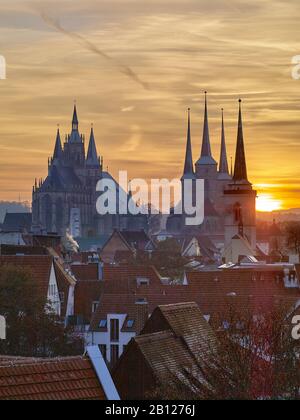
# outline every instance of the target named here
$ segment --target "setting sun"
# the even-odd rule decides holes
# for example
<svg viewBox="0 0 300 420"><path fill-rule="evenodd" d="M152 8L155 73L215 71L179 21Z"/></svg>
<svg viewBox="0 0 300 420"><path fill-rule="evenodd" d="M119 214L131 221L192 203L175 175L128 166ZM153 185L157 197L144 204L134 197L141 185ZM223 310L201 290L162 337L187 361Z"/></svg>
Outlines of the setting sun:
<svg viewBox="0 0 300 420"><path fill-rule="evenodd" d="M263 194L259 195L257 199L256 206L257 211L264 212L270 212L274 211L279 210L282 208L282 203L280 200L274 199L271 195Z"/></svg>

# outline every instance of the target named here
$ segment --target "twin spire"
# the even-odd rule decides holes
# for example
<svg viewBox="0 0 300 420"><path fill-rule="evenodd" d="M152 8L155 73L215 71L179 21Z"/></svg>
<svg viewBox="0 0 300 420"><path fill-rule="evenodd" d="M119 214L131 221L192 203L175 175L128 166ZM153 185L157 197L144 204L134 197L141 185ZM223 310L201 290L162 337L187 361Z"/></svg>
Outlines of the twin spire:
<svg viewBox="0 0 300 420"><path fill-rule="evenodd" d="M233 179L236 182L243 182L243 181L248 183L247 169L245 151L243 132L242 110L241 107L242 100L240 98L239 103L239 112L238 127L238 131L236 151L236 156L234 172Z"/></svg>
<svg viewBox="0 0 300 420"><path fill-rule="evenodd" d="M241 104L242 100L239 100L239 111L238 134L236 152L235 168L234 170L233 179L235 182L239 182L243 181L248 183L247 171L243 133L242 115ZM201 151L201 156L195 165L217 165L217 164L212 155L209 131L207 99L207 92L205 92L205 101L204 122L202 146ZM229 169L226 145L224 117L224 111L222 108L221 144L221 147L219 169L219 173L220 179L231 179L231 175L229 173ZM188 111L188 131L185 162L184 169L184 176L190 175L194 175L194 171L192 155L190 109Z"/></svg>
<svg viewBox="0 0 300 420"><path fill-rule="evenodd" d="M93 126L92 125L91 131L88 149L86 160L86 165L92 167L99 167L100 163L97 152ZM71 136L67 137L67 142L72 143L76 142L79 138L81 142L84 137L80 137L78 129L79 125L79 120L78 120L76 104L75 103L72 121L72 132ZM58 162L63 156L63 151L59 127L58 127L53 158L53 162Z"/></svg>
<svg viewBox="0 0 300 420"><path fill-rule="evenodd" d="M189 107L188 112L188 124L187 139L186 152L184 170L184 176L185 178L190 177L194 177L194 166L192 153L191 132L191 111Z"/></svg>

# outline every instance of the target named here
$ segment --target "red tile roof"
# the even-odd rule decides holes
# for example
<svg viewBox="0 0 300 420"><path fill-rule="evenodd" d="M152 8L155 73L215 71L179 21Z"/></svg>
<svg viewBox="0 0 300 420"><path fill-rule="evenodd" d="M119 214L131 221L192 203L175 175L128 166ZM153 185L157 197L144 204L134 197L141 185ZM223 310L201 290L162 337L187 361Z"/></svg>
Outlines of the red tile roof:
<svg viewBox="0 0 300 420"><path fill-rule="evenodd" d="M45 297L45 299L47 298L49 282L52 264L53 264L53 258L50 256L0 256L0 267L4 265L11 265L17 267L22 267L29 269L37 286Z"/></svg>
<svg viewBox="0 0 300 420"><path fill-rule="evenodd" d="M72 358L67 358L47 360L29 359L0 359L0 400L106 400L105 394L89 359L84 357L76 357Z"/></svg>
<svg viewBox="0 0 300 420"><path fill-rule="evenodd" d="M97 330L101 319L106 319L108 313L128 314L128 308L134 306L139 299L145 299L150 315L158 305L165 305L186 302L196 302L204 315L210 315L212 321L221 318L225 319L233 309L238 313L245 313L248 309L253 315L266 311L271 311L275 306L284 305L291 307L300 299L300 289L285 289L283 278L280 272L273 273L263 272L241 272L237 270L222 270L213 272L192 272L187 274L188 285L170 285L166 286L159 284L137 287L136 283L124 279L119 281L115 280L105 283L101 297L98 309L91 322L91 330Z"/></svg>

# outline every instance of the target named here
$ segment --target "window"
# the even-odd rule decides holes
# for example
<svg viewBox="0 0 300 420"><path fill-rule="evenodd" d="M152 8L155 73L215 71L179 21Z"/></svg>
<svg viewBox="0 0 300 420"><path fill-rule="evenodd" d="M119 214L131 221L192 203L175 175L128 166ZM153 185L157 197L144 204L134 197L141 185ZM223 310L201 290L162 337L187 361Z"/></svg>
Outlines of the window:
<svg viewBox="0 0 300 420"><path fill-rule="evenodd" d="M136 304L147 304L147 299L145 298L139 298L136 302Z"/></svg>
<svg viewBox="0 0 300 420"><path fill-rule="evenodd" d="M140 286L149 286L150 282L151 281L147 278L139 277L137 279L137 285Z"/></svg>
<svg viewBox="0 0 300 420"><path fill-rule="evenodd" d="M94 314L96 311L99 303L100 302L96 301L92 303L92 313Z"/></svg>
<svg viewBox="0 0 300 420"><path fill-rule="evenodd" d="M127 321L126 326L128 328L133 328L134 322L134 320L131 320L131 319Z"/></svg>
<svg viewBox="0 0 300 420"><path fill-rule="evenodd" d="M119 340L119 320L117 319L112 319L110 322L110 331L111 341L114 342L118 342Z"/></svg>
<svg viewBox="0 0 300 420"><path fill-rule="evenodd" d="M107 360L107 346L102 344L103 345L99 345L99 349L105 361Z"/></svg>
<svg viewBox="0 0 300 420"><path fill-rule="evenodd" d="M117 345L111 345L111 366L113 367L117 362L119 358L119 346Z"/></svg>
<svg viewBox="0 0 300 420"><path fill-rule="evenodd" d="M53 297L56 295L56 286L54 285L50 285L49 290L49 295Z"/></svg>
<svg viewBox="0 0 300 420"><path fill-rule="evenodd" d="M107 328L107 320L101 320L99 324L99 327L102 328Z"/></svg>

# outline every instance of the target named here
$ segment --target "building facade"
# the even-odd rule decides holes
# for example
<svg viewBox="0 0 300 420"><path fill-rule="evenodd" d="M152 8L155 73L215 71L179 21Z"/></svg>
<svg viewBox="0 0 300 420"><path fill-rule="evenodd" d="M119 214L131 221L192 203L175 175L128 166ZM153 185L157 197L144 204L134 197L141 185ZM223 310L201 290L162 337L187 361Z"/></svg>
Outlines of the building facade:
<svg viewBox="0 0 300 420"><path fill-rule="evenodd" d="M97 212L96 203L100 193L96 191L96 186L99 180L105 178L113 180L110 174L103 170L103 158L98 155L96 145L93 126L91 130L87 153L85 149L85 136L80 134L76 105L73 114L71 134L67 135L63 147L59 128L57 134L53 156L48 161L48 175L45 180L35 181L32 198L32 229L34 233L57 233L63 235L68 228L73 237L94 237L103 234L111 234L114 229L125 229L138 230L147 228L147 219L141 216L111 215L100 216ZM119 194L119 186L115 180L117 194Z"/></svg>
<svg viewBox="0 0 300 420"><path fill-rule="evenodd" d="M188 118L188 130L185 160L182 181L187 179L191 180L204 179L205 193L204 211L205 217L204 222L201 226L189 228L185 223L185 216L171 215L167 224L167 231L176 234L187 234L192 228L193 234L197 233L209 236L217 243L227 246L235 235L240 234L246 238L254 250L256 246L256 192L248 180L242 118L241 99L239 104L238 130L234 170L229 171L225 133L224 117L222 109L221 143L220 159L219 163L213 158L210 139L207 98L205 93L204 126L201 153L199 158L194 165L192 153L191 126L190 110Z"/></svg>

